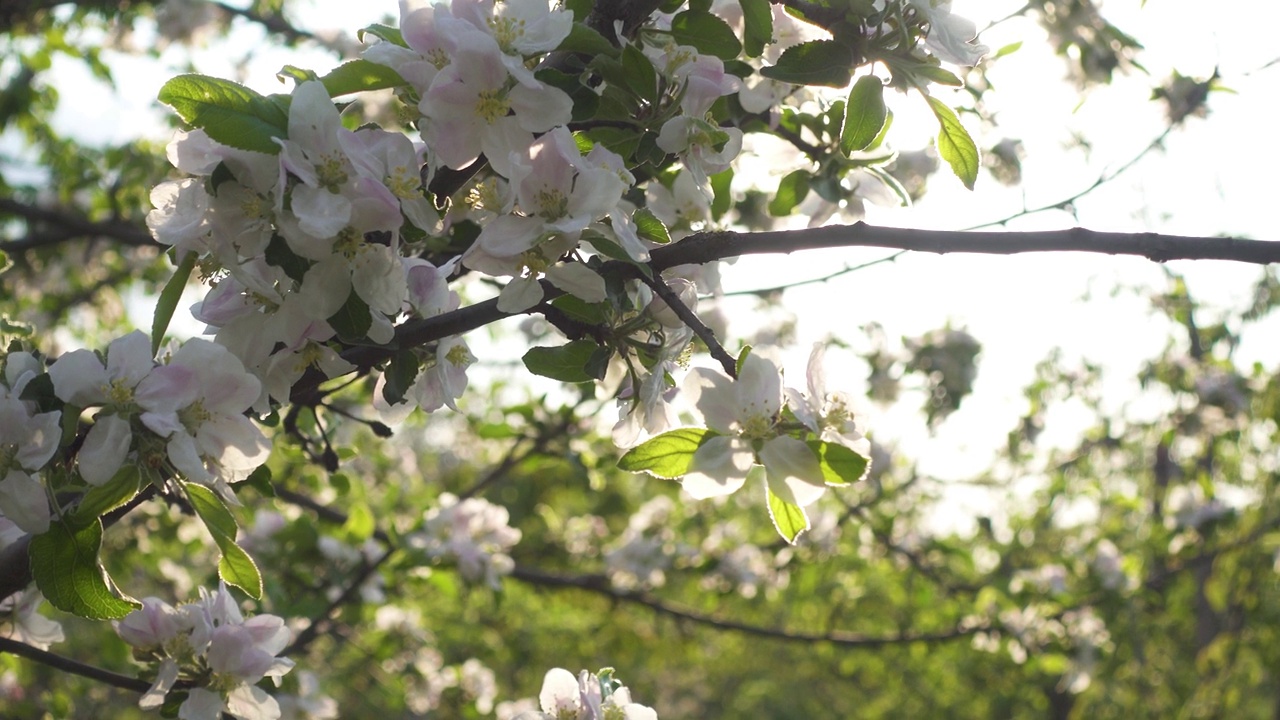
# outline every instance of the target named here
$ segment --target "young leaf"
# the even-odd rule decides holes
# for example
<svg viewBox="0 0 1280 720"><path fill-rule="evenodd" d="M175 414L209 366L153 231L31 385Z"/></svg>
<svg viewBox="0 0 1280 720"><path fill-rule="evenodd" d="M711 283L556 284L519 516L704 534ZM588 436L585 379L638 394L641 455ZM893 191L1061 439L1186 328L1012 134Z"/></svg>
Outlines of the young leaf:
<svg viewBox="0 0 1280 720"><path fill-rule="evenodd" d="M865 478L871 462L844 445L814 440L806 443L817 456L826 484L837 486L855 483Z"/></svg>
<svg viewBox="0 0 1280 720"><path fill-rule="evenodd" d="M687 473L695 452L706 440L716 436L715 432L700 428L683 428L662 433L631 449L618 460L618 468L631 472L646 472L657 477L667 479L677 479Z"/></svg>
<svg viewBox="0 0 1280 720"><path fill-rule="evenodd" d="M261 574L254 560L239 546L233 542L218 543L223 555L218 562L218 572L220 579L228 584L239 588L255 599L261 599L263 590Z"/></svg>
<svg viewBox="0 0 1280 720"><path fill-rule="evenodd" d="M594 379L584 369L598 346L593 340L575 340L559 347L533 347L523 355L523 361L527 369L534 374L569 383L587 382Z"/></svg>
<svg viewBox="0 0 1280 720"><path fill-rule="evenodd" d="M167 282L160 294L154 315L151 337L151 347L153 356L157 354L162 343L164 335L171 320L191 272L195 266L196 252L187 252L172 276Z"/></svg>
<svg viewBox="0 0 1280 720"><path fill-rule="evenodd" d="M343 306L332 316L327 320L340 339L347 342L357 342L365 338L372 324L372 317L368 305L353 288Z"/></svg>
<svg viewBox="0 0 1280 720"><path fill-rule="evenodd" d="M629 44L622 50L621 57L622 76L627 88L640 98L651 103L657 101L658 87L658 77L657 72L649 58L635 46Z"/></svg>
<svg viewBox="0 0 1280 720"><path fill-rule="evenodd" d="M777 496L765 482L767 497L767 503L771 519L780 536L789 544L794 544L799 535L810 528L809 520L804 510L801 506L793 504Z"/></svg>
<svg viewBox="0 0 1280 720"><path fill-rule="evenodd" d="M83 527L91 523L103 514L121 506L137 495L141 485L142 475L138 465L126 462L106 483L89 489L83 496L70 517L70 522L76 527Z"/></svg>
<svg viewBox="0 0 1280 720"><path fill-rule="evenodd" d="M808 171L802 169L791 172L780 181L779 187L774 197L768 204L768 210L771 216L779 217L790 214L796 206L804 200L810 189L809 181L811 176Z"/></svg>
<svg viewBox="0 0 1280 720"><path fill-rule="evenodd" d="M142 605L130 598L123 599L114 594L98 561L103 531L101 523L96 518L81 529L73 530L68 525L55 521L47 532L32 538L29 548L31 570L38 588L54 607L84 618L101 620L121 618Z"/></svg>
<svg viewBox="0 0 1280 720"><path fill-rule="evenodd" d="M633 215L633 220L636 224L639 237L646 240L660 244L668 244L671 240L668 230L663 222L647 208L639 208Z"/></svg>
<svg viewBox="0 0 1280 720"><path fill-rule="evenodd" d="M574 22L569 33L556 50L560 52L580 53L591 56L605 55L616 57L618 53L618 49L596 30L580 22Z"/></svg>
<svg viewBox="0 0 1280 720"><path fill-rule="evenodd" d="M731 167L721 172L710 176L710 182L714 197L711 205L712 219L719 220L732 206L731 184L733 177L733 171Z"/></svg>
<svg viewBox="0 0 1280 720"><path fill-rule="evenodd" d="M925 96L940 124L940 131L937 142L940 156L948 162L954 173L968 189L973 190L977 177L980 164L979 154L975 143L954 112L945 103L932 97Z"/></svg>
<svg viewBox="0 0 1280 720"><path fill-rule="evenodd" d="M408 46L402 35L400 29L382 24L376 23L365 27L357 32L357 39L361 42L365 42L364 35L372 35L386 42L389 42L399 46L407 48Z"/></svg>
<svg viewBox="0 0 1280 720"><path fill-rule="evenodd" d="M171 78L161 89L158 100L174 109L184 121L193 126L204 129L213 140L235 148L271 154L278 154L280 147L273 139L287 137L288 116L278 104L248 88L230 81L194 74L186 74Z"/></svg>
<svg viewBox="0 0 1280 720"><path fill-rule="evenodd" d="M218 569L220 578L228 584L239 588L255 599L262 599L262 579L256 564L235 541L238 527L234 517L221 499L210 489L200 484L187 482L183 486L189 502L210 533L221 552Z"/></svg>
<svg viewBox="0 0 1280 720"><path fill-rule="evenodd" d="M396 405L403 401L406 394L416 378L420 367L418 356L412 350L401 350L393 355L389 365L383 376L384 382L382 390L383 397L389 405Z"/></svg>
<svg viewBox="0 0 1280 720"><path fill-rule="evenodd" d="M406 86L406 82L396 71L387 66L360 59L356 59L342 64L320 79L331 98L358 92L378 90Z"/></svg>
<svg viewBox="0 0 1280 720"><path fill-rule="evenodd" d="M769 0L739 0L743 14L744 24L744 49L747 57L757 57L762 54L764 46L772 42L773 27L772 16Z"/></svg>
<svg viewBox="0 0 1280 720"><path fill-rule="evenodd" d="M840 150L845 155L867 148L875 141L886 122L887 110L883 96L884 83L875 75L868 75L859 79L854 85L849 95L845 108L844 120L840 136Z"/></svg>
<svg viewBox="0 0 1280 720"><path fill-rule="evenodd" d="M692 46L702 53L713 55L723 60L731 60L737 57L742 50L742 46L732 28L722 19L707 11L688 10L677 15L671 20L671 34L677 43Z"/></svg>
<svg viewBox="0 0 1280 720"><path fill-rule="evenodd" d="M851 71L855 59L853 51L845 44L832 40L815 40L793 46L784 51L775 65L763 68L759 71L763 76L783 82L841 88L847 86L852 76Z"/></svg>

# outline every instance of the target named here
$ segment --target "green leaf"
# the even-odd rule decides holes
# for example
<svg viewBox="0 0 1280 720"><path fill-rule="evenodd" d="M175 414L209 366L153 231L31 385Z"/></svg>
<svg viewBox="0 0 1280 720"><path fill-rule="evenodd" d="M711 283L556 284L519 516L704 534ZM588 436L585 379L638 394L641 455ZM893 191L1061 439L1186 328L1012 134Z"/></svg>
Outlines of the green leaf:
<svg viewBox="0 0 1280 720"><path fill-rule="evenodd" d="M401 31L397 28L382 24L376 23L365 27L357 32L357 38L361 43L365 42L364 37L366 34L371 35L385 41L407 48L408 46L402 35Z"/></svg>
<svg viewBox="0 0 1280 720"><path fill-rule="evenodd" d="M260 571L255 562L242 548L233 542L219 544L222 554L217 567L220 579L229 585L239 588L255 599L261 599L263 590L262 580Z"/></svg>
<svg viewBox="0 0 1280 720"><path fill-rule="evenodd" d="M733 177L733 171L731 167L721 172L711 175L709 179L713 193L713 200L711 204L712 219L719 220L732 206L731 184Z"/></svg>
<svg viewBox="0 0 1280 720"><path fill-rule="evenodd" d="M776 65L761 68L761 74L766 77L783 82L841 88L847 86L852 76L851 71L855 58L853 51L846 44L833 40L816 40L795 45L783 52Z"/></svg>
<svg viewBox="0 0 1280 720"><path fill-rule="evenodd" d="M988 60L989 61L1011 54L1017 51L1022 47L1023 41L1016 41L1002 47L993 54Z"/></svg>
<svg viewBox="0 0 1280 720"><path fill-rule="evenodd" d="M790 214L796 206L804 200L810 189L809 183L811 176L808 171L802 169L791 172L780 181L779 187L774 197L768 204L768 210L771 216L779 217Z"/></svg>
<svg viewBox="0 0 1280 720"><path fill-rule="evenodd" d="M800 534L809 529L810 525L806 513L802 507L791 503L777 496L765 482L766 487L768 508L771 519L780 536L789 544L795 544L796 540Z"/></svg>
<svg viewBox="0 0 1280 720"><path fill-rule="evenodd" d="M607 322L606 309L609 303L589 303L575 296L566 294L552 300L550 304L576 320L595 325L601 325Z"/></svg>
<svg viewBox="0 0 1280 720"><path fill-rule="evenodd" d="M963 81L953 73L939 66L925 63L915 65L911 66L910 71L917 76L924 78L934 83L954 87L963 87Z"/></svg>
<svg viewBox="0 0 1280 720"><path fill-rule="evenodd" d="M160 294L153 318L151 337L151 347L153 357L157 354L181 296L196 262L196 252L187 252Z"/></svg>
<svg viewBox="0 0 1280 720"><path fill-rule="evenodd" d="M401 87L407 85L406 81L394 70L387 66L360 59L356 59L342 64L324 76L320 78L331 98L359 92Z"/></svg>
<svg viewBox="0 0 1280 720"><path fill-rule="evenodd" d="M634 213L632 218L636 225L639 237L646 240L660 244L667 244L672 240L664 223L647 208L640 208Z"/></svg>
<svg viewBox="0 0 1280 720"><path fill-rule="evenodd" d="M815 440L805 442L818 458L826 484L836 486L846 485L860 481L865 478L871 462L844 445Z"/></svg>
<svg viewBox="0 0 1280 720"><path fill-rule="evenodd" d="M137 465L126 462L111 479L99 486L91 487L82 497L69 519L74 526L83 527L90 524L103 514L123 505L138 494L142 481L142 473Z"/></svg>
<svg viewBox="0 0 1280 720"><path fill-rule="evenodd" d="M366 502L356 502L349 507L347 519L342 528L355 543L361 543L373 536L376 526L374 514Z"/></svg>
<svg viewBox="0 0 1280 720"><path fill-rule="evenodd" d="M877 138L886 121L887 109L883 96L884 83L875 75L866 75L857 81L850 92L845 108L844 120L840 136L840 151L847 156L852 152L862 150L870 146Z"/></svg>
<svg viewBox="0 0 1280 720"><path fill-rule="evenodd" d="M633 45L628 44L622 51L621 56L622 76L626 86L630 90L638 97L650 103L656 102L658 93L658 74L651 61L640 49Z"/></svg>
<svg viewBox="0 0 1280 720"><path fill-rule="evenodd" d="M265 259L269 265L281 268L289 278L301 283L311 266L309 261L293 253L284 237L277 234L270 240L264 254Z"/></svg>
<svg viewBox="0 0 1280 720"><path fill-rule="evenodd" d="M65 524L55 521L47 532L32 538L28 549L32 573L39 589L54 607L81 617L98 620L121 618L142 605L130 598L121 598L114 593L98 560L103 531L101 521L95 520L82 528L74 530Z"/></svg>
<svg viewBox="0 0 1280 720"><path fill-rule="evenodd" d="M950 166L953 172L964 184L968 189L973 190L977 178L980 162L978 150L973 140L956 115L945 103L932 97L925 96L940 124L940 131L937 142L940 155Z"/></svg>
<svg viewBox="0 0 1280 720"><path fill-rule="evenodd" d="M184 74L171 79L161 89L158 100L174 109L184 121L193 126L204 129L213 140L235 148L271 154L278 154L280 147L272 138L287 138L288 116L278 104L246 87L230 81L194 74Z"/></svg>
<svg viewBox="0 0 1280 720"><path fill-rule="evenodd" d="M584 369L599 346L593 340L581 339L556 347L533 347L523 355L523 361L528 370L534 374L569 383L588 382L595 379Z"/></svg>
<svg viewBox="0 0 1280 720"><path fill-rule="evenodd" d="M618 468L631 472L646 472L657 477L667 479L678 479L687 473L696 450L709 439L718 435L714 432L701 428L683 428L662 433L631 449L618 460Z"/></svg>
<svg viewBox="0 0 1280 720"><path fill-rule="evenodd" d="M773 27L771 10L769 0L739 0L743 14L744 24L744 49L747 57L757 57L762 54L764 46L772 42Z"/></svg>
<svg viewBox="0 0 1280 720"><path fill-rule="evenodd" d="M677 43L692 46L702 53L713 55L723 60L731 60L737 57L742 50L742 46L732 28L722 19L707 11L688 10L680 13L673 18L671 24L671 33Z"/></svg>
<svg viewBox="0 0 1280 720"><path fill-rule="evenodd" d="M365 338L372 324L372 318L369 307L353 288L341 308L327 320L342 341L350 343L358 342Z"/></svg>
<svg viewBox="0 0 1280 720"><path fill-rule="evenodd" d="M239 588L255 599L262 599L262 582L260 572L251 557L235 542L238 526L234 517L223 501L208 487L192 482L185 482L183 487L187 497L197 515L203 522L221 551L218 569L220 578L228 584Z"/></svg>
<svg viewBox="0 0 1280 720"><path fill-rule="evenodd" d="M417 376L420 366L417 354L410 350L400 350L393 355L387 369L384 373L383 397L389 405L395 405L401 403Z"/></svg>

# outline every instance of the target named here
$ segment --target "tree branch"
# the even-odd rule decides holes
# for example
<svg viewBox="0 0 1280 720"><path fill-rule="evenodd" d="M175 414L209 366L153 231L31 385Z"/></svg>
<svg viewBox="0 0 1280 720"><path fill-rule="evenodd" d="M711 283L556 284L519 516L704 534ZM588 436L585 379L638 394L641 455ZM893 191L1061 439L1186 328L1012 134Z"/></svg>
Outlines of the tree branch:
<svg viewBox="0 0 1280 720"><path fill-rule="evenodd" d="M517 565L509 577L534 585L557 588L573 588L601 595L617 601L641 605L659 614L721 630L730 631L791 642L814 643L827 643L843 647L870 648L916 643L934 644L959 639L991 629L986 623L960 624L950 629L925 633L900 632L892 635L873 636L841 631L832 631L820 634L796 632L722 619L668 603L646 592L624 592L612 588L604 577L597 575L575 576L555 574Z"/></svg>
<svg viewBox="0 0 1280 720"><path fill-rule="evenodd" d="M61 671L84 677L116 687L140 693L144 693L150 689L150 682L123 675L90 665L46 651L6 637L0 637L0 653L8 653L28 659Z"/></svg>
<svg viewBox="0 0 1280 720"><path fill-rule="evenodd" d="M0 250L17 253L81 237L109 237L125 245L138 246L168 247L155 241L147 230L135 223L124 221L95 222L68 210L43 208L19 202L10 198L0 198L0 214L12 214L32 224L42 224L58 228L61 232L51 233L29 233L26 238L15 240L0 240Z"/></svg>

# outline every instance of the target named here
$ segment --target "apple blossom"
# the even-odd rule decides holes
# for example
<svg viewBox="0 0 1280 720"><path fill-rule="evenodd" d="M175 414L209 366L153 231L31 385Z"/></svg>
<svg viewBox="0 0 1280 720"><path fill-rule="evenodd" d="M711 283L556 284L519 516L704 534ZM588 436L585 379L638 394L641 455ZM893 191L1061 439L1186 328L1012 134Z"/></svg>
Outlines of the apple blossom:
<svg viewBox="0 0 1280 720"><path fill-rule="evenodd" d="M757 464L764 466L770 490L785 501L802 507L814 503L824 492L823 475L813 451L801 440L782 433L778 427L783 401L781 374L775 362L752 350L741 364L739 377L733 381L718 371L702 368L692 369L682 386L691 403L702 413L708 427L717 434L707 439L696 451L681 484L697 500L731 494L743 486L752 467Z"/></svg>

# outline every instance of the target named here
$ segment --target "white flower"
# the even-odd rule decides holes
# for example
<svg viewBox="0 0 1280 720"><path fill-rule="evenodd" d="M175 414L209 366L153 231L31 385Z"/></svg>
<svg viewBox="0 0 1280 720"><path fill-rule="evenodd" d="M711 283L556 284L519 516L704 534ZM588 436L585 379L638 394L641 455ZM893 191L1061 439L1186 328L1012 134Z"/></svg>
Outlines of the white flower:
<svg viewBox="0 0 1280 720"><path fill-rule="evenodd" d="M65 402L78 406L107 405L113 413L102 412L97 415L78 455L80 474L88 484L98 486L111 479L124 462L132 444L132 431L128 418L136 409L133 404L135 388L154 368L148 335L138 330L110 342L105 366L90 350L77 350L63 355L48 369L56 395Z"/></svg>
<svg viewBox="0 0 1280 720"><path fill-rule="evenodd" d="M64 641L65 637L60 624L40 614L38 610L45 597L33 587L30 589L18 592L0 602L0 637L5 637L44 650L48 649L52 644Z"/></svg>
<svg viewBox="0 0 1280 720"><path fill-rule="evenodd" d="M460 502L456 496L447 493L440 495L440 505L424 514L423 530L409 537L410 546L425 551L429 557L451 559L457 562L459 571L466 580L473 582L484 581L495 590L500 588L499 577L509 573L514 568L513 560L504 552L521 540L521 531L509 526L509 515L507 509L479 498L469 498Z"/></svg>
<svg viewBox="0 0 1280 720"><path fill-rule="evenodd" d="M973 21L954 15L951 10L951 0L909 0L910 4L926 16L930 25L925 44L933 54L941 60L964 66L973 66L989 51L986 45L970 43L977 35L976 26Z"/></svg>
<svg viewBox="0 0 1280 720"><path fill-rule="evenodd" d="M798 419L812 430L822 441L842 444L864 458L871 459L870 441L863 434L860 419L852 411L852 398L842 391L827 392L823 364L825 346L816 342L807 363L807 396L792 388L786 389L790 407Z"/></svg>
<svg viewBox="0 0 1280 720"><path fill-rule="evenodd" d="M826 490L817 458L803 441L780 433L777 428L783 401L781 374L775 362L762 356L759 351L752 351L742 363L739 378L735 382L719 372L703 368L693 369L682 385L690 400L704 416L707 427L719 434L707 439L695 452L689 470L682 479L683 488L697 500L731 494L743 486L753 465L764 465L769 489L780 498L795 505L806 506L817 500ZM759 452L754 449L757 442L761 443Z"/></svg>
<svg viewBox="0 0 1280 720"><path fill-rule="evenodd" d="M190 480L214 485L223 491L222 482L242 480L267 459L271 446L262 433L243 413L259 398L261 385L258 379L246 372L242 363L223 346L197 338L188 341L173 356L168 364L155 368L136 388L136 400L144 410L140 420L153 432L168 439L167 454L174 467Z"/></svg>
<svg viewBox="0 0 1280 720"><path fill-rule="evenodd" d="M31 415L25 402L18 399L16 390L7 394L0 386L0 513L25 531L36 535L48 531L51 515L47 492L35 473L47 464L57 449L60 436L60 412L54 411Z"/></svg>
<svg viewBox="0 0 1280 720"><path fill-rule="evenodd" d="M168 181L156 186L151 192L150 199L154 209L147 214L146 223L157 242L177 247L181 254L191 251L201 254L213 250L209 237L209 223L207 217L211 200L200 179L188 178L178 181Z"/></svg>

